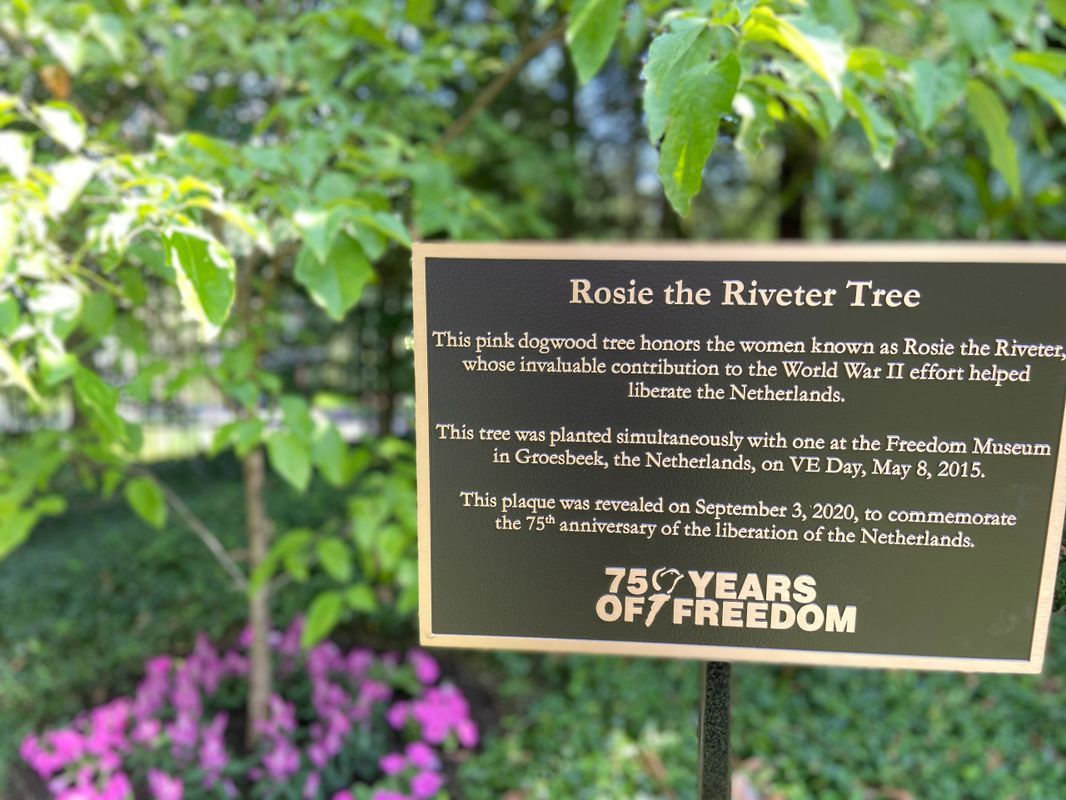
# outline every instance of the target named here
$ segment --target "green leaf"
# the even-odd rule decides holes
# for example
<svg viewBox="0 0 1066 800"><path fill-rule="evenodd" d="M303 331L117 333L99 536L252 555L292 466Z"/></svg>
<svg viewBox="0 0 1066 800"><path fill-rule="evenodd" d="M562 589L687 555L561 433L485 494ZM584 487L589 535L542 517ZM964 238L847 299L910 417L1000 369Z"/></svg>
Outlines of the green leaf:
<svg viewBox="0 0 1066 800"><path fill-rule="evenodd" d="M8 203L0 203L0 275L4 274L11 259L16 243L18 231L18 215L14 204ZM4 144L0 141L0 153Z"/></svg>
<svg viewBox="0 0 1066 800"><path fill-rule="evenodd" d="M24 180L28 175L33 161L33 141L29 135L13 131L0 131L0 165L4 166L17 180Z"/></svg>
<svg viewBox="0 0 1066 800"><path fill-rule="evenodd" d="M1048 103L1058 116L1061 121L1066 125L1066 80L1052 71L1025 63L1018 60L1017 53L1008 64L1008 72L1024 85Z"/></svg>
<svg viewBox="0 0 1066 800"><path fill-rule="evenodd" d="M375 274L360 245L348 234L340 234L336 238L325 260L319 259L314 251L305 244L297 259L294 275L295 279L307 289L312 299L328 313L331 318L338 322L344 319L347 312L359 301L366 285Z"/></svg>
<svg viewBox="0 0 1066 800"><path fill-rule="evenodd" d="M778 15L765 6L754 9L745 29L745 37L754 40L770 40L793 54L827 82L836 97L841 97L842 83L848 60L847 51L838 31L828 26L819 24L806 18L793 15Z"/></svg>
<svg viewBox="0 0 1066 800"><path fill-rule="evenodd" d="M966 85L968 110L981 130L989 147L991 164L1005 179L1012 195L1016 200L1021 198L1021 184L1016 144L1011 137L1009 129L1010 115L994 90L980 80L972 79Z"/></svg>
<svg viewBox="0 0 1066 800"><path fill-rule="evenodd" d="M660 153L658 172L671 205L681 215L688 213L692 196L700 189L703 168L714 146L721 117L729 111L739 82L740 70L739 62L733 53L718 62L699 65L691 68L682 75L671 98L669 119Z"/></svg>
<svg viewBox="0 0 1066 800"><path fill-rule="evenodd" d="M76 357L54 345L50 344L39 344L38 349L39 366L38 373L45 386L53 387L66 380L73 375L77 368L78 364Z"/></svg>
<svg viewBox="0 0 1066 800"><path fill-rule="evenodd" d="M43 130L53 139L72 152L79 151L85 142L86 134L86 123L80 112L70 104L54 102L34 107L34 110Z"/></svg>
<svg viewBox="0 0 1066 800"><path fill-rule="evenodd" d="M411 243L409 234L400 217L392 213L377 211L379 212L358 212L353 215L352 222L355 226L369 228L396 242L406 248L410 249Z"/></svg>
<svg viewBox="0 0 1066 800"><path fill-rule="evenodd" d="M626 0L577 0L570 12L567 24L566 39L580 82L585 83L593 77L607 59L619 28Z"/></svg>
<svg viewBox="0 0 1066 800"><path fill-rule="evenodd" d="M52 181L47 198L48 213L54 220L67 211L95 174L97 166L93 161L80 157L74 157L57 162L50 169Z"/></svg>
<svg viewBox="0 0 1066 800"><path fill-rule="evenodd" d="M310 248L319 261L323 261L327 259L335 237L339 229L337 218L327 209L301 209L294 214L293 221L300 233L306 246Z"/></svg>
<svg viewBox="0 0 1066 800"><path fill-rule="evenodd" d="M8 339L14 332L20 323L20 311L18 303L14 296L9 293L5 292L0 295L0 339ZM0 266L0 272L2 272L2 266Z"/></svg>
<svg viewBox="0 0 1066 800"><path fill-rule="evenodd" d="M874 104L850 89L846 87L843 97L845 105L858 120L865 134L875 161L881 169L888 169L891 165L898 136L896 129L890 120L879 112Z"/></svg>
<svg viewBox="0 0 1066 800"><path fill-rule="evenodd" d="M344 599L350 609L357 612L372 613L378 608L378 602L371 588L364 584L360 584L347 589L344 593Z"/></svg>
<svg viewBox="0 0 1066 800"><path fill-rule="evenodd" d="M1049 12L1053 18L1061 27L1066 28L1066 0L1047 0L1047 7Z"/></svg>
<svg viewBox="0 0 1066 800"><path fill-rule="evenodd" d="M919 59L912 62L910 70L912 100L920 132L926 132L941 118L944 113L961 99L964 93L967 74L966 66L960 62L953 61L938 65L924 59Z"/></svg>
<svg viewBox="0 0 1066 800"><path fill-rule="evenodd" d="M314 423L307 402L303 397L296 395L285 395L279 400L286 428L303 440L309 441L314 433Z"/></svg>
<svg viewBox="0 0 1066 800"><path fill-rule="evenodd" d="M272 467L278 474L299 492L305 491L309 483L311 475L311 459L310 448L306 440L292 433L275 431L271 433L267 440L268 457Z"/></svg>
<svg viewBox="0 0 1066 800"><path fill-rule="evenodd" d="M106 383L100 376L79 364L74 374L74 382L75 396L83 410L96 421L103 432L116 440L123 441L127 435L125 423L118 413L117 408L119 396L118 390Z"/></svg>
<svg viewBox="0 0 1066 800"><path fill-rule="evenodd" d="M642 77L645 82L643 101L649 137L653 145L658 145L664 133L669 109L670 97L678 82L679 76L692 67L707 62L712 46L711 37L704 34L706 29L701 25L693 25L686 28L663 34L655 38L650 45L647 62L642 71Z"/></svg>
<svg viewBox="0 0 1066 800"><path fill-rule="evenodd" d="M155 481L148 478L137 478L126 483L125 496L129 505L143 520L156 529L161 529L166 524L167 516L167 508L164 493Z"/></svg>
<svg viewBox="0 0 1066 800"><path fill-rule="evenodd" d="M49 29L44 35L43 39L47 47L55 57L72 76L79 72L84 62L85 54L84 40L79 34L72 31L64 31Z"/></svg>
<svg viewBox="0 0 1066 800"><path fill-rule="evenodd" d="M943 0L943 10L947 20L949 31L954 39L979 59L986 58L989 50L999 38L996 24L989 11L980 0Z"/></svg>
<svg viewBox="0 0 1066 800"><path fill-rule="evenodd" d="M111 329L115 316L115 307L110 295L103 291L96 291L88 295L83 301L80 314L80 323L83 329L92 336L98 338L107 334Z"/></svg>
<svg viewBox="0 0 1066 800"><path fill-rule="evenodd" d="M433 19L434 4L435 0L406 0L405 7L405 19L416 26L427 26L431 24Z"/></svg>
<svg viewBox="0 0 1066 800"><path fill-rule="evenodd" d="M301 641L304 648L310 648L324 639L333 629L339 621L343 607L343 598L340 592L332 591L327 591L316 596L309 609L307 615Z"/></svg>
<svg viewBox="0 0 1066 800"><path fill-rule="evenodd" d="M285 533L275 542L267 556L253 572L249 582L249 589L254 592L261 588L274 573L279 562L284 562L287 571L295 580L305 580L309 576L306 554L314 539L313 533L306 529L294 529Z"/></svg>
<svg viewBox="0 0 1066 800"><path fill-rule="evenodd" d="M333 537L319 540L317 546L318 559L324 570L330 577L339 582L347 582L351 579L352 571L351 554L347 545L340 539Z"/></svg>
<svg viewBox="0 0 1066 800"><path fill-rule="evenodd" d="M336 426L328 422L319 424L315 432L312 448L312 456L314 463L328 482L334 486L341 487L346 481L347 447Z"/></svg>
<svg viewBox="0 0 1066 800"><path fill-rule="evenodd" d="M93 14L89 19L86 26L105 49L115 63L121 63L124 57L124 43L125 27L121 18L111 14Z"/></svg>
<svg viewBox="0 0 1066 800"><path fill-rule="evenodd" d="M163 234L167 262L174 270L180 295L184 306L199 321L207 339L214 338L227 319L235 297L235 266L233 258L226 248L203 230L188 228L171 228Z"/></svg>
<svg viewBox="0 0 1066 800"><path fill-rule="evenodd" d="M21 509L13 513L7 513L0 517L0 559L4 558L26 540L38 520L38 516L28 509Z"/></svg>
<svg viewBox="0 0 1066 800"><path fill-rule="evenodd" d="M215 434L211 449L212 454L216 455L228 447L232 446L236 455L240 458L247 456L262 440L264 424L260 419L254 417L246 419L229 422L218 429Z"/></svg>
<svg viewBox="0 0 1066 800"><path fill-rule="evenodd" d="M0 342L0 374L6 375L9 382L21 389L35 401L39 403L41 399L29 376L4 342Z"/></svg>

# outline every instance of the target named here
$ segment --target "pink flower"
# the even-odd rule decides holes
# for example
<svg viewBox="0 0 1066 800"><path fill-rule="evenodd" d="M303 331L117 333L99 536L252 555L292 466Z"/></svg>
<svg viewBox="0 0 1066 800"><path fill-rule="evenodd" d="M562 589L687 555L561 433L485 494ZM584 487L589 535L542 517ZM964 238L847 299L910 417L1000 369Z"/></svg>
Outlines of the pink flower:
<svg viewBox="0 0 1066 800"><path fill-rule="evenodd" d="M468 718L459 721L456 726L456 732L459 743L464 747L469 748L473 748L477 746L479 739L479 735L477 725Z"/></svg>
<svg viewBox="0 0 1066 800"><path fill-rule="evenodd" d="M207 775L208 786L212 786L230 761L226 752L224 738L228 718L226 714L220 713L215 716L211 724L204 729L199 754L200 767Z"/></svg>
<svg viewBox="0 0 1066 800"><path fill-rule="evenodd" d="M310 650L307 657L307 667L312 679L325 677L330 671L343 667L344 660L338 647L330 641L325 641Z"/></svg>
<svg viewBox="0 0 1066 800"><path fill-rule="evenodd" d="M317 797L321 782L321 778L318 772L311 772L308 776L305 782L303 793L304 800L313 800Z"/></svg>
<svg viewBox="0 0 1066 800"><path fill-rule="evenodd" d="M349 790L343 790L334 794L331 800L354 800L354 796L352 794Z"/></svg>
<svg viewBox="0 0 1066 800"><path fill-rule="evenodd" d="M86 743L82 735L70 728L66 728L47 734L45 738L54 751L56 759L60 760L64 765L76 761L85 753Z"/></svg>
<svg viewBox="0 0 1066 800"><path fill-rule="evenodd" d="M386 714L386 718L391 727L396 730L402 729L407 721L409 712L409 704L404 702L398 702L391 707Z"/></svg>
<svg viewBox="0 0 1066 800"><path fill-rule="evenodd" d="M361 702L371 704L388 700L392 695L392 690L388 685L380 681L374 680L366 680L360 688L359 697Z"/></svg>
<svg viewBox="0 0 1066 800"><path fill-rule="evenodd" d="M225 676L242 677L248 674L249 668L249 658L234 650L226 652L223 658L222 667Z"/></svg>
<svg viewBox="0 0 1066 800"><path fill-rule="evenodd" d="M304 626L304 617L301 615L297 615L284 633L278 646L278 652L282 655L292 658L298 656L301 651L301 639Z"/></svg>
<svg viewBox="0 0 1066 800"><path fill-rule="evenodd" d="M104 788L100 794L98 800L129 800L133 795L132 785L125 774L121 772L115 772L109 778Z"/></svg>
<svg viewBox="0 0 1066 800"><path fill-rule="evenodd" d="M162 726L158 720L149 718L138 721L131 736L132 740L138 744L153 744L158 738L161 732Z"/></svg>
<svg viewBox="0 0 1066 800"><path fill-rule="evenodd" d="M438 663L434 658L424 651L419 649L413 649L408 654L407 661L413 667L416 677L421 683L426 685L436 683L440 676L440 669Z"/></svg>
<svg viewBox="0 0 1066 800"><path fill-rule="evenodd" d="M263 765L271 778L279 783L286 780L298 771L300 767L300 753L293 744L287 740L282 738L275 741L273 747L263 759Z"/></svg>
<svg viewBox="0 0 1066 800"><path fill-rule="evenodd" d="M47 779L65 766L65 762L54 753L49 753L41 747L39 738L28 734L21 744L19 752L21 756L34 770L42 779Z"/></svg>
<svg viewBox="0 0 1066 800"><path fill-rule="evenodd" d="M464 697L452 685L438 688L429 688L423 698L413 704L412 716L421 724L424 739L431 744L440 744L446 739L450 732L464 720L468 719L469 707Z"/></svg>
<svg viewBox="0 0 1066 800"><path fill-rule="evenodd" d="M146 679L155 682L162 682L167 679L172 663L171 656L163 655L151 659L146 662Z"/></svg>
<svg viewBox="0 0 1066 800"><path fill-rule="evenodd" d="M419 800L424 800L433 796L440 790L443 784L443 780L438 773L429 771L423 771L416 774L411 781L411 792L413 797Z"/></svg>
<svg viewBox="0 0 1066 800"><path fill-rule="evenodd" d="M197 719L187 712L179 712L176 721L166 727L166 733L170 739L175 758L183 758L190 754L197 742L199 732Z"/></svg>
<svg viewBox="0 0 1066 800"><path fill-rule="evenodd" d="M271 720L278 730L288 732L295 730L296 724L296 716L294 704L286 702L283 698L274 693L269 700L269 712Z"/></svg>
<svg viewBox="0 0 1066 800"><path fill-rule="evenodd" d="M224 675L224 663L217 651L205 634L201 633L197 637L195 648L187 663L193 676L200 684L208 695L214 694Z"/></svg>
<svg viewBox="0 0 1066 800"><path fill-rule="evenodd" d="M409 762L414 766L421 769L436 769L439 765L439 759L435 750L423 742L418 741L408 744L406 748L406 755Z"/></svg>
<svg viewBox="0 0 1066 800"><path fill-rule="evenodd" d="M182 781L163 772L152 769L148 774L149 788L155 800L182 800L184 791L184 785Z"/></svg>
<svg viewBox="0 0 1066 800"><path fill-rule="evenodd" d="M397 752L383 755L379 760L379 766L383 773L391 776L401 772L407 767L407 761L404 755Z"/></svg>
<svg viewBox="0 0 1066 800"><path fill-rule="evenodd" d="M372 653L366 649L353 649L346 658L346 669L351 677L357 679L363 677L372 665L374 658Z"/></svg>

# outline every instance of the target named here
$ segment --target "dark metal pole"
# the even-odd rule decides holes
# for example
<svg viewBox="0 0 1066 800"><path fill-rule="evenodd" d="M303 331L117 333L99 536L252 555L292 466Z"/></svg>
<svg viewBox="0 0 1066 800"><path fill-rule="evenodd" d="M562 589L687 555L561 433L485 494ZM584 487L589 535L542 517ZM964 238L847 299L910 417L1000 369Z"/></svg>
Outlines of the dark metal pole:
<svg viewBox="0 0 1066 800"><path fill-rule="evenodd" d="M730 682L731 668L729 663L719 662L706 662L702 671L702 697L699 738L699 771L698 800L729 800L731 792L730 749Z"/></svg>

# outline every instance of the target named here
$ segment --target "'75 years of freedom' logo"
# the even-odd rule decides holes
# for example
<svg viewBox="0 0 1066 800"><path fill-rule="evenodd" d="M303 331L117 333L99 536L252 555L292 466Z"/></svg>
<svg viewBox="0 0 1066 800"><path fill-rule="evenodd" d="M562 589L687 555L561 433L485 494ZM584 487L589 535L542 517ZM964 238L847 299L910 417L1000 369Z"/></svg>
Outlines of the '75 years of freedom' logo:
<svg viewBox="0 0 1066 800"><path fill-rule="evenodd" d="M779 630L798 628L806 632L855 633L857 612L856 605L819 604L815 577L805 574L796 576L702 570L681 570L675 567L658 567L651 572L645 567L608 566L604 571L610 582L607 592L597 599L595 610L599 620L608 623L642 623L649 628L661 617L671 624Z"/></svg>

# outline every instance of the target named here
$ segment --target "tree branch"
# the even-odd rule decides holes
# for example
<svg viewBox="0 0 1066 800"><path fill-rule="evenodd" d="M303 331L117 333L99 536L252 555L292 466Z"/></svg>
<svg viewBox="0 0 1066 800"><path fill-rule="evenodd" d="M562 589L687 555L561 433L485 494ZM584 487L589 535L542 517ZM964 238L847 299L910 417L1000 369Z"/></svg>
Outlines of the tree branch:
<svg viewBox="0 0 1066 800"><path fill-rule="evenodd" d="M445 147L461 135L468 128L479 113L490 105L505 87L519 75L527 63L563 35L566 23L562 20L526 44L515 60L506 70L495 77L477 96L464 112L449 125L442 135L440 145Z"/></svg>
<svg viewBox="0 0 1066 800"><path fill-rule="evenodd" d="M210 551L230 577L235 589L243 593L248 590L248 580L229 554L219 539L170 487L163 482L147 467L138 466L130 470L149 478L158 485L163 493L168 505L188 528L195 534Z"/></svg>

